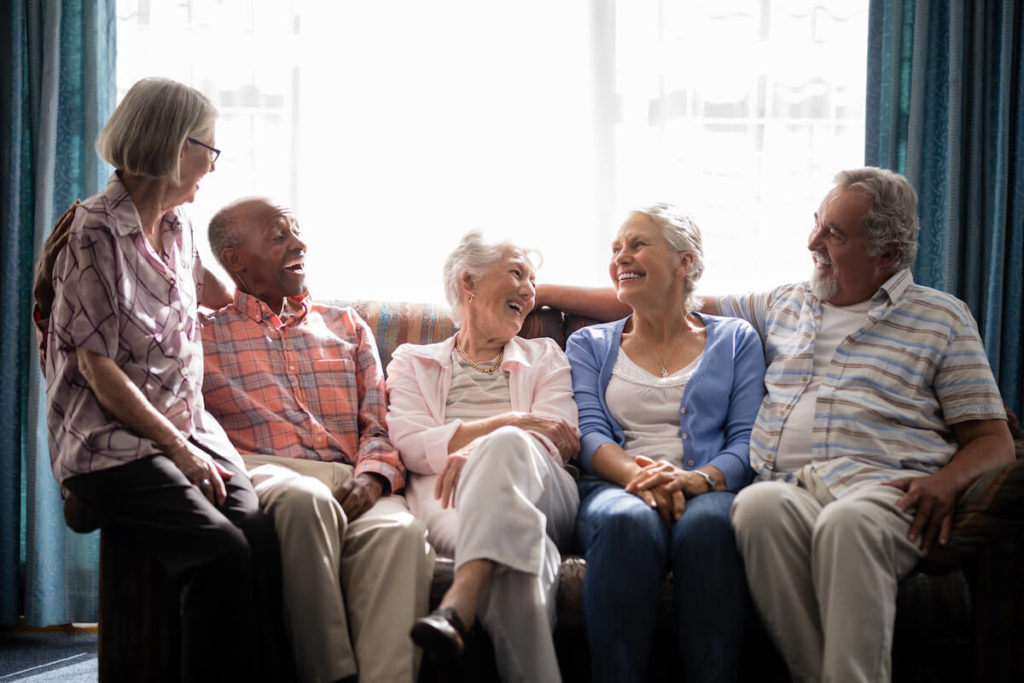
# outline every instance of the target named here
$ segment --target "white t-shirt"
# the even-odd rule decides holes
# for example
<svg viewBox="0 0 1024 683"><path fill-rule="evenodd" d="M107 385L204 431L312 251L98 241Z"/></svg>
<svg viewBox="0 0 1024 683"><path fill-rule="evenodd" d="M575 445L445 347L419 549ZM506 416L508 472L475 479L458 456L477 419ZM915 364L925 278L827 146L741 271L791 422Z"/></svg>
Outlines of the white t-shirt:
<svg viewBox="0 0 1024 683"><path fill-rule="evenodd" d="M625 436L624 450L632 456L643 455L654 460L667 460L679 467L683 467L683 443L680 437L679 411L686 385L698 366L704 352L686 366L668 377L656 376L637 365L620 349L606 391L605 398L611 415L621 427Z"/></svg>
<svg viewBox="0 0 1024 683"><path fill-rule="evenodd" d="M796 472L811 462L812 452L814 415L818 390L839 344L848 336L864 326L871 300L847 306L839 306L823 303L821 326L815 337L813 376L783 425L775 462L777 472Z"/></svg>

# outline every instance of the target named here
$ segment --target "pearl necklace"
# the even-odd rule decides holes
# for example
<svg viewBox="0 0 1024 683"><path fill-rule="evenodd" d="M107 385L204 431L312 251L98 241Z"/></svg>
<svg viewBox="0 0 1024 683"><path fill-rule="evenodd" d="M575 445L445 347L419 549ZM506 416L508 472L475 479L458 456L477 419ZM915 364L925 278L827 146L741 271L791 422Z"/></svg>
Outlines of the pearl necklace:
<svg viewBox="0 0 1024 683"><path fill-rule="evenodd" d="M469 358L461 344L459 338L456 336L456 347L462 358L474 369L486 375L493 375L500 366L503 356L503 348L498 355L489 367L484 367Z"/></svg>

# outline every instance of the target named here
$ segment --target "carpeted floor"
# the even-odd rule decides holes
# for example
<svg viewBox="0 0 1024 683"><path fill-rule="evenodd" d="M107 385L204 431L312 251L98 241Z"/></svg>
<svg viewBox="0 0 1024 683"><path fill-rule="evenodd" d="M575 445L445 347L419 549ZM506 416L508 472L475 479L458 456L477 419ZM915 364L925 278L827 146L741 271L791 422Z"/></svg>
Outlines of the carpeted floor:
<svg viewBox="0 0 1024 683"><path fill-rule="evenodd" d="M67 632L59 631L47 632L16 630L0 630L0 682L17 681L30 681L34 682L55 681L77 683L93 682L97 681L97 634L93 632Z"/></svg>

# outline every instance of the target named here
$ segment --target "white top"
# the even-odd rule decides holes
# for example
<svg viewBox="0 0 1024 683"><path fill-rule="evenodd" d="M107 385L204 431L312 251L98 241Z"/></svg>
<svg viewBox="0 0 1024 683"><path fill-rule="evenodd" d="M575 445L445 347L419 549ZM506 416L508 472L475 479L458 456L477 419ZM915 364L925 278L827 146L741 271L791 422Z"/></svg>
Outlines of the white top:
<svg viewBox="0 0 1024 683"><path fill-rule="evenodd" d="M849 336L865 325L871 300L848 306L839 306L823 303L821 327L816 336L814 345L813 373L809 383L788 416L782 428L776 461L778 471L796 472L811 462L812 458L814 416L818 390L827 373L838 346Z"/></svg>
<svg viewBox="0 0 1024 683"><path fill-rule="evenodd" d="M679 412L686 386L702 358L703 352L685 367L667 377L656 376L636 364L620 348L606 391L606 402L612 417L622 428L625 439L623 449L632 456L643 455L654 460L667 460L678 467L683 468L684 446L680 434Z"/></svg>
<svg viewBox="0 0 1024 683"><path fill-rule="evenodd" d="M445 411L445 424L451 423L456 420L468 421L489 417L512 410L508 378L507 373L501 370L489 375L476 370L462 358L458 350L453 350L452 355L452 373L451 386L446 400ZM479 364L487 368L494 359Z"/></svg>

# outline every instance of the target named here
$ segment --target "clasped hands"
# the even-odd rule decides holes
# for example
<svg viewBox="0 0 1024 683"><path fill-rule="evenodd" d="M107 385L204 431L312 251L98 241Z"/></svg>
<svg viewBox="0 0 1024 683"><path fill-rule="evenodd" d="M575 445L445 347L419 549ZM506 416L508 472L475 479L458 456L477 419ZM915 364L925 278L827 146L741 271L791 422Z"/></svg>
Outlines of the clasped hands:
<svg viewBox="0 0 1024 683"><path fill-rule="evenodd" d="M556 447L564 465L578 453L580 445L577 430L563 419L544 417L525 412L509 412L503 426L513 426L545 437ZM463 447L449 454L448 458L435 483L434 498L440 500L443 508L455 507L455 496L462 469L473 451L479 439L485 437L479 437Z"/></svg>
<svg viewBox="0 0 1024 683"><path fill-rule="evenodd" d="M639 455L634 458L639 468L625 486L625 491L636 495L657 511L664 522L669 526L680 519L685 510L686 499L708 492L708 486L706 480L698 474L681 469L666 461L655 461L645 456Z"/></svg>

